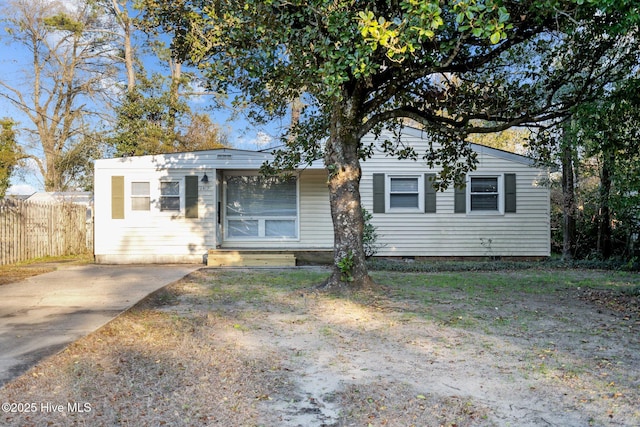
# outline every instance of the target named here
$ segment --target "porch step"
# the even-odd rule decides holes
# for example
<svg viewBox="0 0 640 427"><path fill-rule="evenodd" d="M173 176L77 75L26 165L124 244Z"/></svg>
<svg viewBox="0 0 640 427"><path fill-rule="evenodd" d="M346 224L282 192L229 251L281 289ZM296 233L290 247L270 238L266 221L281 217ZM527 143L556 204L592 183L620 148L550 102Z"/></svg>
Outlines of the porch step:
<svg viewBox="0 0 640 427"><path fill-rule="evenodd" d="M208 251L207 262L207 266L218 267L289 267L296 266L296 258L294 254L289 252L268 252L262 251L228 250L213 249Z"/></svg>

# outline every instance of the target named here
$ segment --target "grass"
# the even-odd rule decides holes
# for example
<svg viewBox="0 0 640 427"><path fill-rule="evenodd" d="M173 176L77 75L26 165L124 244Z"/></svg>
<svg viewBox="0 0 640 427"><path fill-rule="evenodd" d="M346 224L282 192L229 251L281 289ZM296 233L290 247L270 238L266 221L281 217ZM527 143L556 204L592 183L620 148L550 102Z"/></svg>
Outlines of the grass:
<svg viewBox="0 0 640 427"><path fill-rule="evenodd" d="M86 253L86 254L55 257L48 257L32 259L27 261L14 264L0 266L0 285L4 285L26 279L26 278L56 270L56 264L63 263L85 264L94 262L92 254Z"/></svg>
<svg viewBox="0 0 640 427"><path fill-rule="evenodd" d="M313 288L326 277L326 272L310 270L201 270L155 294L97 332L77 342L0 390L0 401L90 402L94 410L88 414L69 414L63 419L44 414L0 414L0 425L217 425L228 426L293 425L417 425L474 426L495 425L493 415L501 413L492 403L519 397L507 405L527 407L519 421L531 425L546 420L524 418L555 406L556 424L640 424L640 413L635 405L640 394L640 344L636 341L640 315L614 311L590 293L632 294L640 285L640 276L629 272L532 268L524 270L411 272L375 271L371 274L381 289L345 295L317 293ZM509 393L481 399L463 384L476 373L481 373L483 396L505 388ZM336 407L336 417L329 420L302 418L321 415L326 407ZM542 406L533 406L528 390ZM580 421L563 417L576 414Z"/></svg>

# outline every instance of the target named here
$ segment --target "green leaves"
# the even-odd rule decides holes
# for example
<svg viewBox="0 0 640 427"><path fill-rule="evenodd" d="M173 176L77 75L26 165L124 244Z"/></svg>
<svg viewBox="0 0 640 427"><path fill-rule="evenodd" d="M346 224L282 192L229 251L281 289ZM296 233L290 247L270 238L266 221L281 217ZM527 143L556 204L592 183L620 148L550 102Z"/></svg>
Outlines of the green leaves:
<svg viewBox="0 0 640 427"><path fill-rule="evenodd" d="M440 33L449 34L453 31L470 34L477 39L485 40L492 44L497 44L506 39L508 30L514 28L510 21L511 15L499 0L452 0L444 2L429 0L409 0L401 2L401 14L394 16L377 15L371 10L360 11L357 16L360 35L373 52L382 48L389 59L398 62L404 61L409 53L418 55L417 51L423 49L426 42L437 40ZM451 22L446 22L444 16L452 15L456 18Z"/></svg>
<svg viewBox="0 0 640 427"><path fill-rule="evenodd" d="M393 61L402 62L406 57L407 52L413 54L423 42L433 39L436 35L436 31L444 25L444 21L441 15L442 11L437 1L426 1L410 0L401 3L402 15L393 17L376 16L371 10L359 11L357 19L360 33L367 45L375 52L380 46L385 49L386 56Z"/></svg>
<svg viewBox="0 0 640 427"><path fill-rule="evenodd" d="M64 13L58 13L56 15L44 18L44 23L48 26L56 30L67 31L79 35L84 31L84 24L81 22Z"/></svg>
<svg viewBox="0 0 640 427"><path fill-rule="evenodd" d="M404 53L408 46L398 46L399 28L391 28L392 22L388 21L383 17L376 18L372 11L361 11L358 15L360 27L360 32L363 38L369 43L373 50L377 49L378 45L382 46L388 49L391 57L396 53Z"/></svg>
<svg viewBox="0 0 640 427"><path fill-rule="evenodd" d="M507 38L507 30L513 29L513 25L509 23L511 16L507 9L502 5L500 1L488 0L455 0L453 3L453 11L456 15L456 21L458 31L464 33L470 33L475 37L481 39L488 39L491 44L496 44Z"/></svg>
<svg viewBox="0 0 640 427"><path fill-rule="evenodd" d="M0 200L4 197L6 191L10 185L10 178L15 166L16 166L21 155L21 151L16 142L16 133L13 127L16 123L9 119L0 119Z"/></svg>

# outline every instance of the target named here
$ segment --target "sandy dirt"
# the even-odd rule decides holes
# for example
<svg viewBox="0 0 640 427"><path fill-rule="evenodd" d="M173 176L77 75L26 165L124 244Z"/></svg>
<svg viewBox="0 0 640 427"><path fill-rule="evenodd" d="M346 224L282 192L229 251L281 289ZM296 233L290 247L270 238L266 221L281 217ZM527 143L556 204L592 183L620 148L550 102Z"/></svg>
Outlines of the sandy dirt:
<svg viewBox="0 0 640 427"><path fill-rule="evenodd" d="M0 391L2 402L27 401L90 402L93 410L88 414L26 414L0 413L0 425L148 425L306 426L640 426L640 317L636 311L637 299L614 305L606 295L575 287L552 293L496 295L491 306L458 292L430 295L426 302L388 288L355 295L335 295L314 292L311 288L267 290L251 273L202 271L168 288L94 334L38 366ZM238 283L244 279L252 283L238 292Z"/></svg>

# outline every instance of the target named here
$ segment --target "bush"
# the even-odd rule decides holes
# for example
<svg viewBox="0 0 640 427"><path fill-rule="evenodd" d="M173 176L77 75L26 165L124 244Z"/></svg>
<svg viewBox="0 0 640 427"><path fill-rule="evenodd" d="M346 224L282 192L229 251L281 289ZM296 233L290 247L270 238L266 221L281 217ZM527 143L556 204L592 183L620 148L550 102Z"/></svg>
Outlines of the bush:
<svg viewBox="0 0 640 427"><path fill-rule="evenodd" d="M429 261L411 261L383 258L373 258L368 261L368 268L372 270L406 272L445 272L486 271L521 270L538 268L551 269L563 269L572 268L602 270L639 271L640 265L637 260L631 262L620 259L598 260L581 260L565 261L558 259L550 259L536 262L532 261Z"/></svg>
<svg viewBox="0 0 640 427"><path fill-rule="evenodd" d="M364 221L363 240L363 245L366 258L370 258L377 253L381 246L377 241L378 237L375 226L371 222L372 214L362 207L362 212Z"/></svg>

